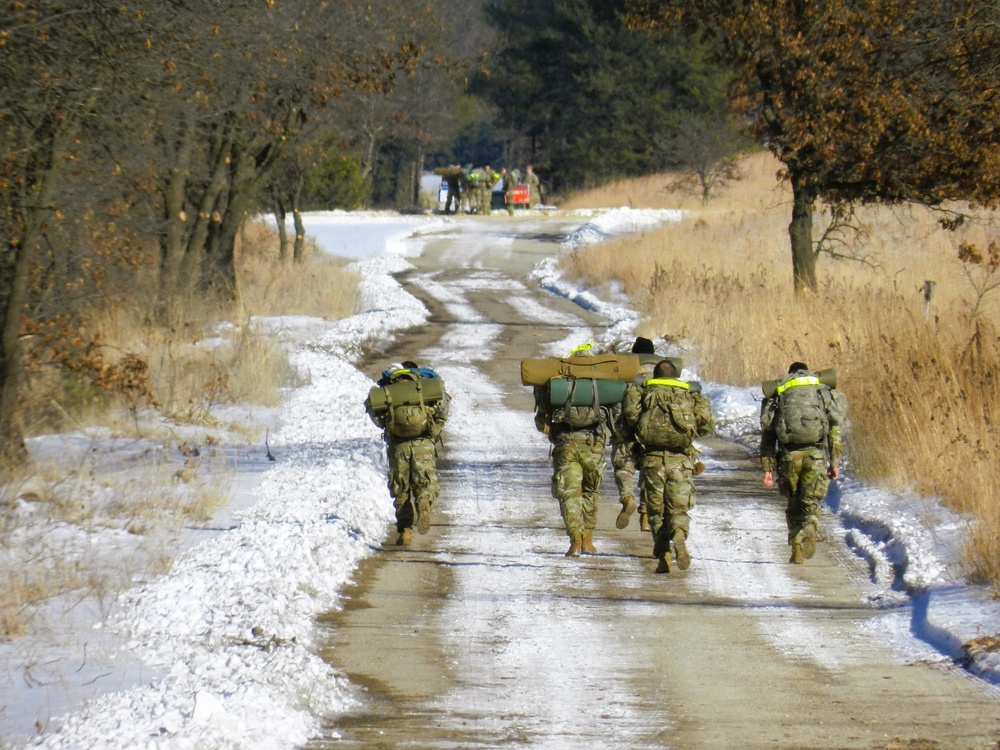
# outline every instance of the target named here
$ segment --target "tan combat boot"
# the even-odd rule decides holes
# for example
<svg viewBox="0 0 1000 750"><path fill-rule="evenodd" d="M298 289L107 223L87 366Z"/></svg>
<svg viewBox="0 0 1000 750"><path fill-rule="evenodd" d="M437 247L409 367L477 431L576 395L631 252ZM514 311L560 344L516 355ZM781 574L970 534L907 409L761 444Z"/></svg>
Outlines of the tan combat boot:
<svg viewBox="0 0 1000 750"><path fill-rule="evenodd" d="M406 528L400 531L396 541L396 545L401 546L409 546L412 541L412 528Z"/></svg>
<svg viewBox="0 0 1000 750"><path fill-rule="evenodd" d="M576 557L580 556L582 545L582 540L583 538L581 533L570 534L571 544L565 556L570 557Z"/></svg>
<svg viewBox="0 0 1000 750"><path fill-rule="evenodd" d="M635 512L637 505L634 497L630 496L626 496L622 501L622 509L619 513L616 519L615 525L617 529L624 529L628 526L631 516Z"/></svg>
<svg viewBox="0 0 1000 750"><path fill-rule="evenodd" d="M583 532L581 543L581 550L583 554L592 555L596 555L597 551L593 544L592 536L594 531L588 529Z"/></svg>
<svg viewBox="0 0 1000 750"><path fill-rule="evenodd" d="M792 543L792 554L789 562L793 564L803 564L805 560L802 546L800 542L797 541Z"/></svg>
<svg viewBox="0 0 1000 750"><path fill-rule="evenodd" d="M639 516L639 525L640 531L644 531L646 532L650 531L650 525L648 519L648 515L644 512L640 511Z"/></svg>
<svg viewBox="0 0 1000 750"><path fill-rule="evenodd" d="M686 533L682 530L675 530L673 537L673 545L679 570L686 570L690 567L691 559L686 546Z"/></svg>
<svg viewBox="0 0 1000 750"><path fill-rule="evenodd" d="M670 573L670 555L669 550L667 552L663 553L658 556L658 564L655 573L660 574L666 574Z"/></svg>
<svg viewBox="0 0 1000 750"><path fill-rule="evenodd" d="M812 558L816 551L817 535L818 537L816 526L810 522L804 528L801 534L801 545L803 557L808 560Z"/></svg>
<svg viewBox="0 0 1000 750"><path fill-rule="evenodd" d="M425 497L420 497L417 502L416 510L417 510L416 526L417 530L422 536L429 532L431 525L431 503L429 499Z"/></svg>

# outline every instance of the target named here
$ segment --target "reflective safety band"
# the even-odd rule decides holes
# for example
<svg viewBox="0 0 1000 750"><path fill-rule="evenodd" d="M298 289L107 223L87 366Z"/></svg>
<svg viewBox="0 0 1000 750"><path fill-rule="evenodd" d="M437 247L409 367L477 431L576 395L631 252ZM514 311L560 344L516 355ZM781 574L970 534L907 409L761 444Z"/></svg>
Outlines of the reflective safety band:
<svg viewBox="0 0 1000 750"><path fill-rule="evenodd" d="M646 381L646 385L662 385L686 390L690 390L690 385L683 381L671 378L653 378Z"/></svg>
<svg viewBox="0 0 1000 750"><path fill-rule="evenodd" d="M594 344L592 341L577 346L572 349L570 356L575 356L580 355L591 350Z"/></svg>
<svg viewBox="0 0 1000 750"><path fill-rule="evenodd" d="M777 386L776 393L780 394L789 388L803 386L818 386L822 384L819 378L814 376L801 376L789 380Z"/></svg>

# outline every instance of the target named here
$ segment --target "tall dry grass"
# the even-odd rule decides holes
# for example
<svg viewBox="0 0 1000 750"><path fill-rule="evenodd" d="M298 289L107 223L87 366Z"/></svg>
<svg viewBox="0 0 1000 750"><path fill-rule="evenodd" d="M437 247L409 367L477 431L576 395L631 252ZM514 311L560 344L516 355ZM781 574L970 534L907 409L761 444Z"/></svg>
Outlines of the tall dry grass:
<svg viewBox="0 0 1000 750"><path fill-rule="evenodd" d="M791 361L802 360L817 368L834 367L850 403L849 460L854 473L869 482L941 497L952 508L975 518L965 551L969 577L1000 587L1000 461L1000 340L997 336L1000 290L990 286L999 277L987 267L962 264L957 251L963 240L984 246L997 235L997 215L983 212L956 233L941 230L936 213L915 206L862 208L858 213L860 234L847 237L838 250L861 259L852 261L819 257L820 290L814 295L793 295L789 239L790 192L775 180L779 165L768 155L758 154L743 161L743 180L728 186L704 207L694 196L669 193L669 175L621 183L568 200L562 206L683 207L689 212L684 220L649 233L575 251L562 260L567 272L595 286L618 279L645 315L639 334L664 337L689 348L688 357L705 379L745 386L782 375ZM927 280L937 283L932 303L925 304L922 288ZM830 218L820 211L816 229L821 232Z"/></svg>

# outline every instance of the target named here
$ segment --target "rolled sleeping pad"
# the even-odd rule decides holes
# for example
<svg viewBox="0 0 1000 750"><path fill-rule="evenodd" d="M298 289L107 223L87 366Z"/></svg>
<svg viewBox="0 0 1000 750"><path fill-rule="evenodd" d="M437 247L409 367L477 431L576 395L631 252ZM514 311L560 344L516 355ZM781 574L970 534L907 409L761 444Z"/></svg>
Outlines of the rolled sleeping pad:
<svg viewBox="0 0 1000 750"><path fill-rule="evenodd" d="M442 379L438 377L423 377L415 379L404 378L383 386L373 386L370 390L368 398L371 411L376 412L386 411L390 405L431 405L441 400L444 394L444 384Z"/></svg>
<svg viewBox="0 0 1000 750"><path fill-rule="evenodd" d="M602 380L582 378L554 378L548 382L548 390L550 403L554 406L565 406L572 397L571 406L589 406L594 404L595 394L595 386L599 405L604 406L621 403L627 383L623 381L613 380Z"/></svg>
<svg viewBox="0 0 1000 750"><path fill-rule="evenodd" d="M631 381L642 372L639 356L632 354L606 354L578 356L561 358L553 357L538 359L526 359L521 361L521 377L522 385L531 386L545 386L554 378L565 378Z"/></svg>

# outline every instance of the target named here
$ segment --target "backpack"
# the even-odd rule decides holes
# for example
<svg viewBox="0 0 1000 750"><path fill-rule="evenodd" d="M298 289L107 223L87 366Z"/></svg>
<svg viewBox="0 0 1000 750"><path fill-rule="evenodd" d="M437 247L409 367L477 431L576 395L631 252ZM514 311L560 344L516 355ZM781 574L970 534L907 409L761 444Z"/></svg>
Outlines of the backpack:
<svg viewBox="0 0 1000 750"><path fill-rule="evenodd" d="M839 409L844 399L822 383L816 375L802 374L785 380L777 386L768 406L764 411L762 427L773 430L777 439L783 446L802 446L819 444L827 438L831 421L831 411L838 411L836 425L842 421L844 409Z"/></svg>
<svg viewBox="0 0 1000 750"><path fill-rule="evenodd" d="M698 421L695 411L695 401L690 392L690 386L682 381L668 378L658 378L647 381L641 400L641 411L634 429L635 438L647 449L658 450L685 451L691 446L698 429Z"/></svg>
<svg viewBox="0 0 1000 750"><path fill-rule="evenodd" d="M407 369L394 371L371 389L366 405L370 413L386 412L384 423L387 432L397 438L408 439L432 434L434 405L444 397L443 381L430 369L422 368L417 372Z"/></svg>

